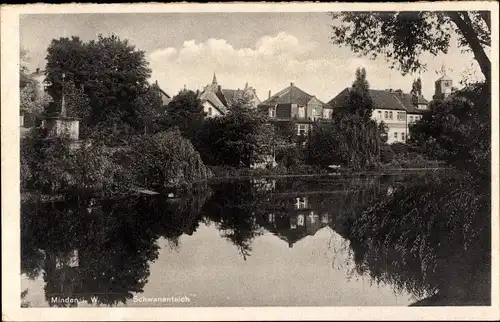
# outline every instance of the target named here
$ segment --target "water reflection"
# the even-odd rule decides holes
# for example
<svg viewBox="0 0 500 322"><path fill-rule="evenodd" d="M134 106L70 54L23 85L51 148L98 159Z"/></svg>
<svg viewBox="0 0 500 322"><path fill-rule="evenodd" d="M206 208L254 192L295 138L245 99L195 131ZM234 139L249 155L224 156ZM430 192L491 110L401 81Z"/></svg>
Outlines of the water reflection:
<svg viewBox="0 0 500 322"><path fill-rule="evenodd" d="M206 192L174 200L165 196L131 197L115 200L96 200L92 196L66 195L63 200L48 202L32 201L22 203L22 272L31 280L43 278L45 304L52 306L76 306L86 302L98 305L134 305L132 299L136 294L160 295L166 292L188 291L211 294L193 305L233 305L237 306L268 305L407 305L407 288L399 287L401 282L419 284L421 262L400 263L398 257L382 256L353 239L349 240L345 224L339 224L339 219L344 218L346 213L361 213L375 203L394 194L400 184L414 179L404 176L333 178L313 178L278 180L265 179L219 183ZM390 288L374 288L363 283L348 282L352 274L384 285L390 283ZM24 307L31 302L30 293L37 293L36 286L31 286L23 295ZM327 263L335 261L352 267L339 273ZM415 301L430 294L409 287ZM330 253L342 253L339 259L316 251L323 248ZM212 237L212 231L217 231L219 240L232 245L228 248ZM297 277L300 271L322 272ZM268 283L282 286L269 292ZM79 302L64 302L68 298L79 298ZM397 278L379 278L386 275L397 276ZM252 282L250 276L260 279ZM218 298L215 289L222 292ZM286 247L294 253L285 252ZM399 295L389 295L394 291Z"/></svg>

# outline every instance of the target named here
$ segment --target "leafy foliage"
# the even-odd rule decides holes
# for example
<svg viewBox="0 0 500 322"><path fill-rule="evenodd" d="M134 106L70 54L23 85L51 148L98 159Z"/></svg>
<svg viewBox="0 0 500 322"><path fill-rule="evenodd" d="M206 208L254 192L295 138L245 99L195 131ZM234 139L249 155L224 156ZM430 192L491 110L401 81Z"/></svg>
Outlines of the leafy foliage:
<svg viewBox="0 0 500 322"><path fill-rule="evenodd" d="M183 137L178 129L165 132L160 132L151 136L149 135L140 137L138 141L133 144L128 154L129 162L128 168L135 178L134 183L147 187L159 188L178 187L190 187L195 183L202 181L211 176L211 172L204 165L199 154L195 149L189 140Z"/></svg>
<svg viewBox="0 0 500 322"><path fill-rule="evenodd" d="M450 164L473 174L480 180L489 182L491 149L490 143L491 129L489 117L491 102L488 87L484 84L477 84L459 91L445 100L436 100L431 103L430 108L416 124L410 128L411 138L410 142L418 146L424 153L433 158L446 161Z"/></svg>
<svg viewBox="0 0 500 322"><path fill-rule="evenodd" d="M318 123L313 129L306 146L309 163L322 165L339 164L354 169L360 169L373 168L379 164L380 135L378 125L372 120L367 121L356 115L346 114L335 116L333 121L329 121Z"/></svg>
<svg viewBox="0 0 500 322"><path fill-rule="evenodd" d="M182 91L175 95L167 106L167 111L164 118L160 121L163 128L178 127L183 136L191 140L195 137L196 132L203 122L204 114L202 105L195 92L191 91Z"/></svg>
<svg viewBox="0 0 500 322"><path fill-rule="evenodd" d="M27 137L21 139L21 161L21 185L23 189L36 189L46 193L60 193L76 189L98 191L102 194L111 194L126 187L122 178L124 174L121 167L113 162L111 155L106 151L104 146L100 145L96 142L90 141L77 149L73 148L70 139L65 137L46 139L43 129L33 128Z"/></svg>
<svg viewBox="0 0 500 322"><path fill-rule="evenodd" d="M356 71L356 78L348 95L346 100L343 105L339 106L336 112L337 114L341 113L345 113L358 115L365 120L369 120L372 114L374 107L373 102L369 94L369 84L366 78L366 70L363 68L358 68Z"/></svg>
<svg viewBox="0 0 500 322"><path fill-rule="evenodd" d="M379 164L379 154L381 142L384 137L385 126L376 124L371 117L374 106L369 94L369 86L366 76L366 70L358 68L356 71L356 78L346 99L333 116L332 120L321 122L314 126L307 144L307 151L309 162L313 164L320 164L324 165L339 164L356 169L368 168L373 167Z"/></svg>
<svg viewBox="0 0 500 322"><path fill-rule="evenodd" d="M273 128L267 123L267 119L261 111L251 108L249 101L246 97L242 97L233 102L227 114L222 117L211 118L207 118L204 122L194 142L201 154L205 163L215 165L225 165L238 167L242 166L247 167L256 162L262 161L264 156L272 154L272 146Z"/></svg>
<svg viewBox="0 0 500 322"><path fill-rule="evenodd" d="M20 90L20 108L24 115L28 115L32 118L31 122L26 123L32 123L42 115L45 108L50 104L52 100L50 96L43 92L39 88L40 84L36 80L32 79L28 79L26 83Z"/></svg>
<svg viewBox="0 0 500 322"><path fill-rule="evenodd" d="M331 13L332 18L337 21L332 27L332 42L337 45L346 46L356 53L374 58L382 56L388 61L392 62L392 67L400 69L403 74L416 72L426 68L425 64L420 60L421 55L425 52L435 56L441 53L447 53L450 43L452 31L459 35L460 44L472 50L488 83L490 79L491 67L490 61L485 52L485 47L491 46L490 13L477 11L461 12L452 11L440 12L422 11L418 12L351 12Z"/></svg>
<svg viewBox="0 0 500 322"><path fill-rule="evenodd" d="M90 108L87 118L83 121L85 126L107 129L110 133L137 131L142 131L146 125L144 119L138 119L136 115L155 109L150 100L143 98L144 95L148 95L150 86L147 82L151 72L143 51L138 50L127 42L114 35L107 37L99 35L97 40L84 42L77 37L53 39L48 49L46 72L46 79L49 84L48 92L56 101L60 101L63 86L62 79L64 73L66 82L72 82L77 89L82 89L89 100ZM88 114L82 112L76 114Z"/></svg>

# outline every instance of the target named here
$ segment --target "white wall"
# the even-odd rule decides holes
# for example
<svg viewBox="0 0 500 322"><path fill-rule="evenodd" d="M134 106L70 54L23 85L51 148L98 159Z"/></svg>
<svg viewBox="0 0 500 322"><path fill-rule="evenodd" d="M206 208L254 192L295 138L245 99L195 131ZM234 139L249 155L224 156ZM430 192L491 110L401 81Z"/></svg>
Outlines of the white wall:
<svg viewBox="0 0 500 322"><path fill-rule="evenodd" d="M208 102L205 102L201 105L203 106L203 110L207 118L208 117L213 117L220 116L222 115L219 110L214 107L213 106L213 105ZM209 111L211 107L211 115L209 115Z"/></svg>

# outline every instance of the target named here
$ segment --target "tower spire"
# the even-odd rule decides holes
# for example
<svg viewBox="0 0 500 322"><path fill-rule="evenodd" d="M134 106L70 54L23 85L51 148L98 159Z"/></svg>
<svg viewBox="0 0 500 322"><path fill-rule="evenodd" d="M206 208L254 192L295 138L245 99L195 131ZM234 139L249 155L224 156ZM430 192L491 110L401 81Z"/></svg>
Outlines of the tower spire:
<svg viewBox="0 0 500 322"><path fill-rule="evenodd" d="M215 85L219 84L217 82L217 81L215 72L214 72L212 84Z"/></svg>
<svg viewBox="0 0 500 322"><path fill-rule="evenodd" d="M441 67L441 76L447 75L446 74L446 70L444 62Z"/></svg>

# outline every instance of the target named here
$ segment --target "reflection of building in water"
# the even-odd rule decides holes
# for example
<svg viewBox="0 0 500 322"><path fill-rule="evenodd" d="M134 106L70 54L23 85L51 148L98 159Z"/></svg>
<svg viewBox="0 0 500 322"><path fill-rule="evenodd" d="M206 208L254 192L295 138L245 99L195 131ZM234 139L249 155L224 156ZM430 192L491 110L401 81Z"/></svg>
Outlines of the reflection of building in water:
<svg viewBox="0 0 500 322"><path fill-rule="evenodd" d="M288 243L290 248L298 241L307 236L312 236L320 229L328 225L331 221L330 213L325 212L320 215L318 212L310 208L309 199L306 197L297 197L288 200L289 207L285 207L286 211L275 212L267 214L266 219L263 225L266 229Z"/></svg>

